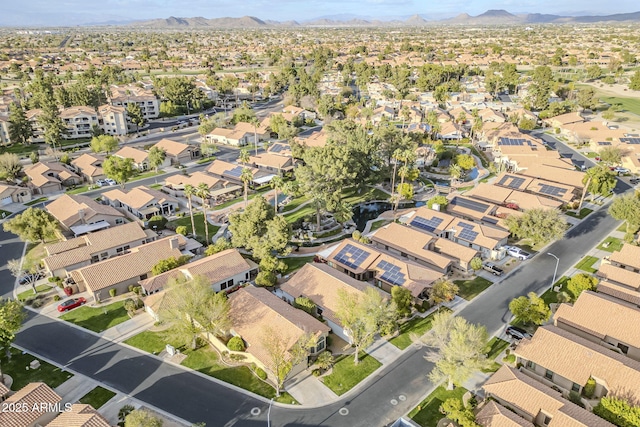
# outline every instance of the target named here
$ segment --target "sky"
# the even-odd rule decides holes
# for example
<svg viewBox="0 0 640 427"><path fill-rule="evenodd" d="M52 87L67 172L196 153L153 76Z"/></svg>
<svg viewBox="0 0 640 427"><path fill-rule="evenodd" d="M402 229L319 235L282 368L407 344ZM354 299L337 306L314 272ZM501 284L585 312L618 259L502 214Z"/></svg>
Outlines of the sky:
<svg viewBox="0 0 640 427"><path fill-rule="evenodd" d="M603 2L599 0L411 0L186 0L3 0L0 9L0 26L50 26L61 25L68 26L115 21L176 17L192 17L201 16L207 18L252 16L279 21L296 20L300 22L320 17L350 14L365 18L389 20L406 18L414 14L420 14L428 19L443 19L463 13L478 15L490 9L503 9L513 13L544 13L564 15L600 15L640 11L640 4L635 0L619 0L615 2Z"/></svg>

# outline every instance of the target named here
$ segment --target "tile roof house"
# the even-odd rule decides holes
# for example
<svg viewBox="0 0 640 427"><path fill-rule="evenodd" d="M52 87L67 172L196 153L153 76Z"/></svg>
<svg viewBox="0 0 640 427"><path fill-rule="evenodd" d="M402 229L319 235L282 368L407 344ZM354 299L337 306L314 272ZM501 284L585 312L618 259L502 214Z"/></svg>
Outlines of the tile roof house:
<svg viewBox="0 0 640 427"><path fill-rule="evenodd" d="M197 171L188 176L181 174L172 175L165 178L165 184L162 190L175 197L186 197L184 194L184 189L187 184L197 188L202 183L206 184L210 192L211 198L215 200L222 196L242 190L242 186L233 184L223 179L218 178L208 173L200 171ZM196 195L192 195L192 200L198 203L202 204L203 200Z"/></svg>
<svg viewBox="0 0 640 427"><path fill-rule="evenodd" d="M298 136L295 140L297 142L308 147L323 147L327 144L328 136L326 132L322 128L322 130L314 132L307 136L303 138Z"/></svg>
<svg viewBox="0 0 640 427"><path fill-rule="evenodd" d="M601 278L606 280L608 282L616 283L632 289L640 293L640 273L626 268L619 267L611 263L606 260L602 260L601 264L596 274Z"/></svg>
<svg viewBox="0 0 640 427"><path fill-rule="evenodd" d="M61 403L62 399L56 392L43 382L34 382L25 386L2 402L3 406L9 408L13 407L18 408L28 408L29 410L20 410L10 411L6 410L0 411L0 426L5 427L34 427L44 425L52 420L60 411L64 407Z"/></svg>
<svg viewBox="0 0 640 427"><path fill-rule="evenodd" d="M13 203L23 203L31 201L32 197L31 194L31 190L27 187L18 186L14 185L10 185L0 184L0 206L7 205Z"/></svg>
<svg viewBox="0 0 640 427"><path fill-rule="evenodd" d="M539 382L524 373L504 364L497 372L493 374L483 386L486 396L495 400L502 406L510 409L518 416L538 426L557 427L614 427L614 425L564 398L562 394Z"/></svg>
<svg viewBox="0 0 640 427"><path fill-rule="evenodd" d="M267 372L273 377L273 361L272 356L265 343L271 339L283 340L288 351L306 334L310 334L316 338L316 345L308 351L312 356L326 349L326 339L331 328L304 311L296 308L285 302L264 288L251 286L247 286L230 295L229 299L231 327L231 334L240 336L246 343L246 352L252 355L265 367ZM288 376L293 376L307 368L307 359L294 366ZM268 336L274 333L278 336Z"/></svg>
<svg viewBox="0 0 640 427"><path fill-rule="evenodd" d="M215 177L225 180L237 185L244 185L240 179L243 167L244 168L249 166L231 163L215 159L206 170L207 172ZM254 180L264 175L258 168L249 167L254 177Z"/></svg>
<svg viewBox="0 0 640 427"><path fill-rule="evenodd" d="M124 107L120 106L114 106L107 104L98 107L99 119L100 128L107 134L112 135L126 135L128 132L128 125L127 120L128 116Z"/></svg>
<svg viewBox="0 0 640 427"><path fill-rule="evenodd" d="M635 360L640 361L640 329L628 325L640 325L640 308L636 305L630 304L607 295L584 290L573 304L560 304L553 319L556 326L611 350L619 352Z"/></svg>
<svg viewBox="0 0 640 427"><path fill-rule="evenodd" d="M481 408L476 415L476 423L483 427L534 427L534 424L517 415L516 413L506 408L495 401L489 399Z"/></svg>
<svg viewBox="0 0 640 427"><path fill-rule="evenodd" d="M248 145L250 141L253 142L254 136L252 130L251 132L241 129L235 129L221 128L217 127L207 134L205 138L208 143L216 144L223 144L235 146L244 146Z"/></svg>
<svg viewBox="0 0 640 427"><path fill-rule="evenodd" d="M145 186L138 186L127 191L119 189L110 190L102 194L103 199L111 206L118 209L126 214L130 218L141 220L147 220L156 215L172 215L179 207L179 203L177 199L162 192Z"/></svg>
<svg viewBox="0 0 640 427"><path fill-rule="evenodd" d="M166 158L169 159L172 164L181 164L189 162L201 156L200 150L199 146L181 143L170 139L164 138L154 145L152 146L164 150L166 153Z"/></svg>
<svg viewBox="0 0 640 427"><path fill-rule="evenodd" d="M473 198L486 201L500 205L509 206L515 206L511 209L521 210L538 209L552 210L559 208L564 204L560 201L545 197L487 183L479 183L476 187L468 191L466 195ZM557 187L553 187L554 191L559 191Z"/></svg>
<svg viewBox="0 0 640 427"><path fill-rule="evenodd" d="M111 424L96 410L91 405L85 404L73 404L69 409L64 411L48 424L45 427L111 427Z"/></svg>
<svg viewBox="0 0 640 427"><path fill-rule="evenodd" d="M40 194L45 195L62 191L65 187L80 184L82 179L76 174L65 167L62 163L46 162L39 162L25 168L24 172L29 179L28 186L31 190L33 194Z"/></svg>
<svg viewBox="0 0 640 427"><path fill-rule="evenodd" d="M249 163L258 168L272 173L281 175L285 173L293 170L294 166L293 158L289 156L286 156L270 152L266 152L255 156L250 156Z"/></svg>
<svg viewBox="0 0 640 427"><path fill-rule="evenodd" d="M171 278L178 277L184 278L189 280L197 276L205 276L211 284L214 291L219 292L223 290L228 290L248 281L253 279L257 274L257 264L250 260L243 257L237 249L229 249L213 255L202 258L169 271L140 281L139 283L143 288L146 294L151 294L162 290L166 284Z"/></svg>
<svg viewBox="0 0 640 427"><path fill-rule="evenodd" d="M139 281L148 278L154 265L160 261L171 257L178 258L183 255L181 249L186 246L186 239L180 235L174 235L132 248L127 253L80 268L71 272L71 275L81 292L88 291L97 301L107 298L110 289L115 289L118 294L127 293L129 285L137 285Z"/></svg>
<svg viewBox="0 0 640 427"><path fill-rule="evenodd" d="M83 234L87 232L118 225L125 222L124 214L112 207L97 202L89 197L81 195L71 195L65 194L47 205L46 209L61 225L63 229L72 231L77 235Z"/></svg>
<svg viewBox="0 0 640 427"><path fill-rule="evenodd" d="M308 297L316 306L317 314L322 316L334 333L346 341L351 342L348 334L344 331L336 313L339 309L338 289L350 294L357 295L357 298L361 298L366 289L377 289L366 282L359 281L327 265L320 263L307 263L276 291L276 295L292 303L300 296Z"/></svg>
<svg viewBox="0 0 640 427"><path fill-rule="evenodd" d="M72 270L124 253L131 248L156 240L157 236L152 230L143 230L137 222L132 222L107 229L86 234L66 241L45 245L46 257L42 260L47 271L51 276L64 277L68 276Z"/></svg>
<svg viewBox="0 0 640 427"><path fill-rule="evenodd" d="M640 247L636 246L626 243L624 243L622 248L618 251L613 252L609 258L610 263L617 267L626 269L638 273L640 272Z"/></svg>
<svg viewBox="0 0 640 427"><path fill-rule="evenodd" d="M149 169L150 165L148 156L148 152L134 147L128 146L124 146L119 150L112 155L117 156L123 158L130 158L133 160L133 164L136 169L140 171L145 171Z"/></svg>
<svg viewBox="0 0 640 427"><path fill-rule="evenodd" d="M522 363L527 372L533 375L541 381L558 387L568 392L572 390L580 393L588 380L592 378L596 381L595 398L607 395L623 394L636 401L640 398L640 362L630 358L552 325L547 325L539 328L531 339L523 339L513 352L516 356L518 363Z"/></svg>
<svg viewBox="0 0 640 427"><path fill-rule="evenodd" d="M95 183L96 180L105 179L106 177L102 168L102 164L104 160L104 156L85 153L70 162L73 168L74 167L76 173L80 175L84 180L90 183Z"/></svg>
<svg viewBox="0 0 640 427"><path fill-rule="evenodd" d="M375 285L390 293L393 286L401 286L410 290L413 298L428 299L428 292L434 282L443 277L443 273L404 258L398 257L369 245L366 245L352 239L345 239L326 257L328 265L358 280L372 280Z"/></svg>
<svg viewBox="0 0 640 427"><path fill-rule="evenodd" d="M534 178L523 175L513 174L505 172L496 177L492 184L502 187L514 190L527 192L568 203L581 196L581 192L574 187L567 185Z"/></svg>

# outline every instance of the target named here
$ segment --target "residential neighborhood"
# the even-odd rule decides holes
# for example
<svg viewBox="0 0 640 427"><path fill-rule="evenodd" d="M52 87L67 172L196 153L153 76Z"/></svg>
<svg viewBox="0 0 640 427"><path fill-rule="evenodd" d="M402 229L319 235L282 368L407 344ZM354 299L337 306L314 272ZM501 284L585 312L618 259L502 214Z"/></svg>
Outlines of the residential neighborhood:
<svg viewBox="0 0 640 427"><path fill-rule="evenodd" d="M555 18L492 11L431 22L422 15L384 20L329 18L298 22L254 18L169 18L120 24L37 29L0 26L0 348L0 426L228 426L275 425L473 427L524 426L640 426L640 335L633 325L640 321L640 73L634 16L601 21L596 16Z"/></svg>

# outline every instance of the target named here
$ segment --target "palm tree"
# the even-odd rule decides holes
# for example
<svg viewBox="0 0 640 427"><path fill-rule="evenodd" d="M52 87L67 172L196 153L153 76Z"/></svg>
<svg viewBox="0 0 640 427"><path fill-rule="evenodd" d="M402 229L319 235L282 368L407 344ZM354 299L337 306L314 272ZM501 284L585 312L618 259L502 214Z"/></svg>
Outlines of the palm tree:
<svg viewBox="0 0 640 427"><path fill-rule="evenodd" d="M253 175L251 169L247 167L243 168L240 176L241 181L244 183L244 193L245 209L247 208L248 204L248 186L251 181L252 181L253 177Z"/></svg>
<svg viewBox="0 0 640 427"><path fill-rule="evenodd" d="M244 165L247 165L249 162L250 157L249 153L247 149L244 148L240 150L239 154L238 161Z"/></svg>
<svg viewBox="0 0 640 427"><path fill-rule="evenodd" d="M209 186L205 183L200 183L197 187L196 192L197 196L202 199L202 207L204 219L205 233L206 244L210 244L209 239L208 227L207 210L207 206L209 197L211 196Z"/></svg>
<svg viewBox="0 0 640 427"><path fill-rule="evenodd" d="M396 149L392 155L392 160L394 160L394 164L391 183L391 196L393 199L395 188L395 182L397 167L399 161L402 154L402 150L398 149Z"/></svg>
<svg viewBox="0 0 640 427"><path fill-rule="evenodd" d="M186 184L184 190L184 194L187 198L188 202L188 207L191 221L192 231L191 235L195 235L195 225L193 213L192 196L196 195L196 188L190 184Z"/></svg>
<svg viewBox="0 0 640 427"><path fill-rule="evenodd" d="M399 154L399 159L403 160L403 165L400 169L399 174L401 178L401 182L400 187L402 187L406 176L409 172L411 168L410 169L410 164L414 164L416 159L416 154L414 150L408 149L404 149ZM396 202L394 210L397 210L401 197L397 197Z"/></svg>
<svg viewBox="0 0 640 427"><path fill-rule="evenodd" d="M257 117L254 117L250 120L250 124L252 124L254 129L254 138L255 154L257 157L258 153L258 144L257 131L257 127L259 124L259 119L258 121Z"/></svg>
<svg viewBox="0 0 640 427"><path fill-rule="evenodd" d="M281 176L277 175L272 178L270 182L270 186L274 189L274 209L276 216L278 212L278 189L282 189L284 182L283 178Z"/></svg>

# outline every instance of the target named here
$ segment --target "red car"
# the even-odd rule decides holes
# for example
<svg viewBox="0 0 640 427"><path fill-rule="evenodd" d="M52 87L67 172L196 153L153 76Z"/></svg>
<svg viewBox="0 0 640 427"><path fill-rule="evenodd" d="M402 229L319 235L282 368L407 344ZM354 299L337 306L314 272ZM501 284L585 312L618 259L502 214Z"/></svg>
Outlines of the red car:
<svg viewBox="0 0 640 427"><path fill-rule="evenodd" d="M64 312L80 306L85 304L86 303L86 299L84 297L81 297L77 298L69 299L58 305L58 311L60 312Z"/></svg>

